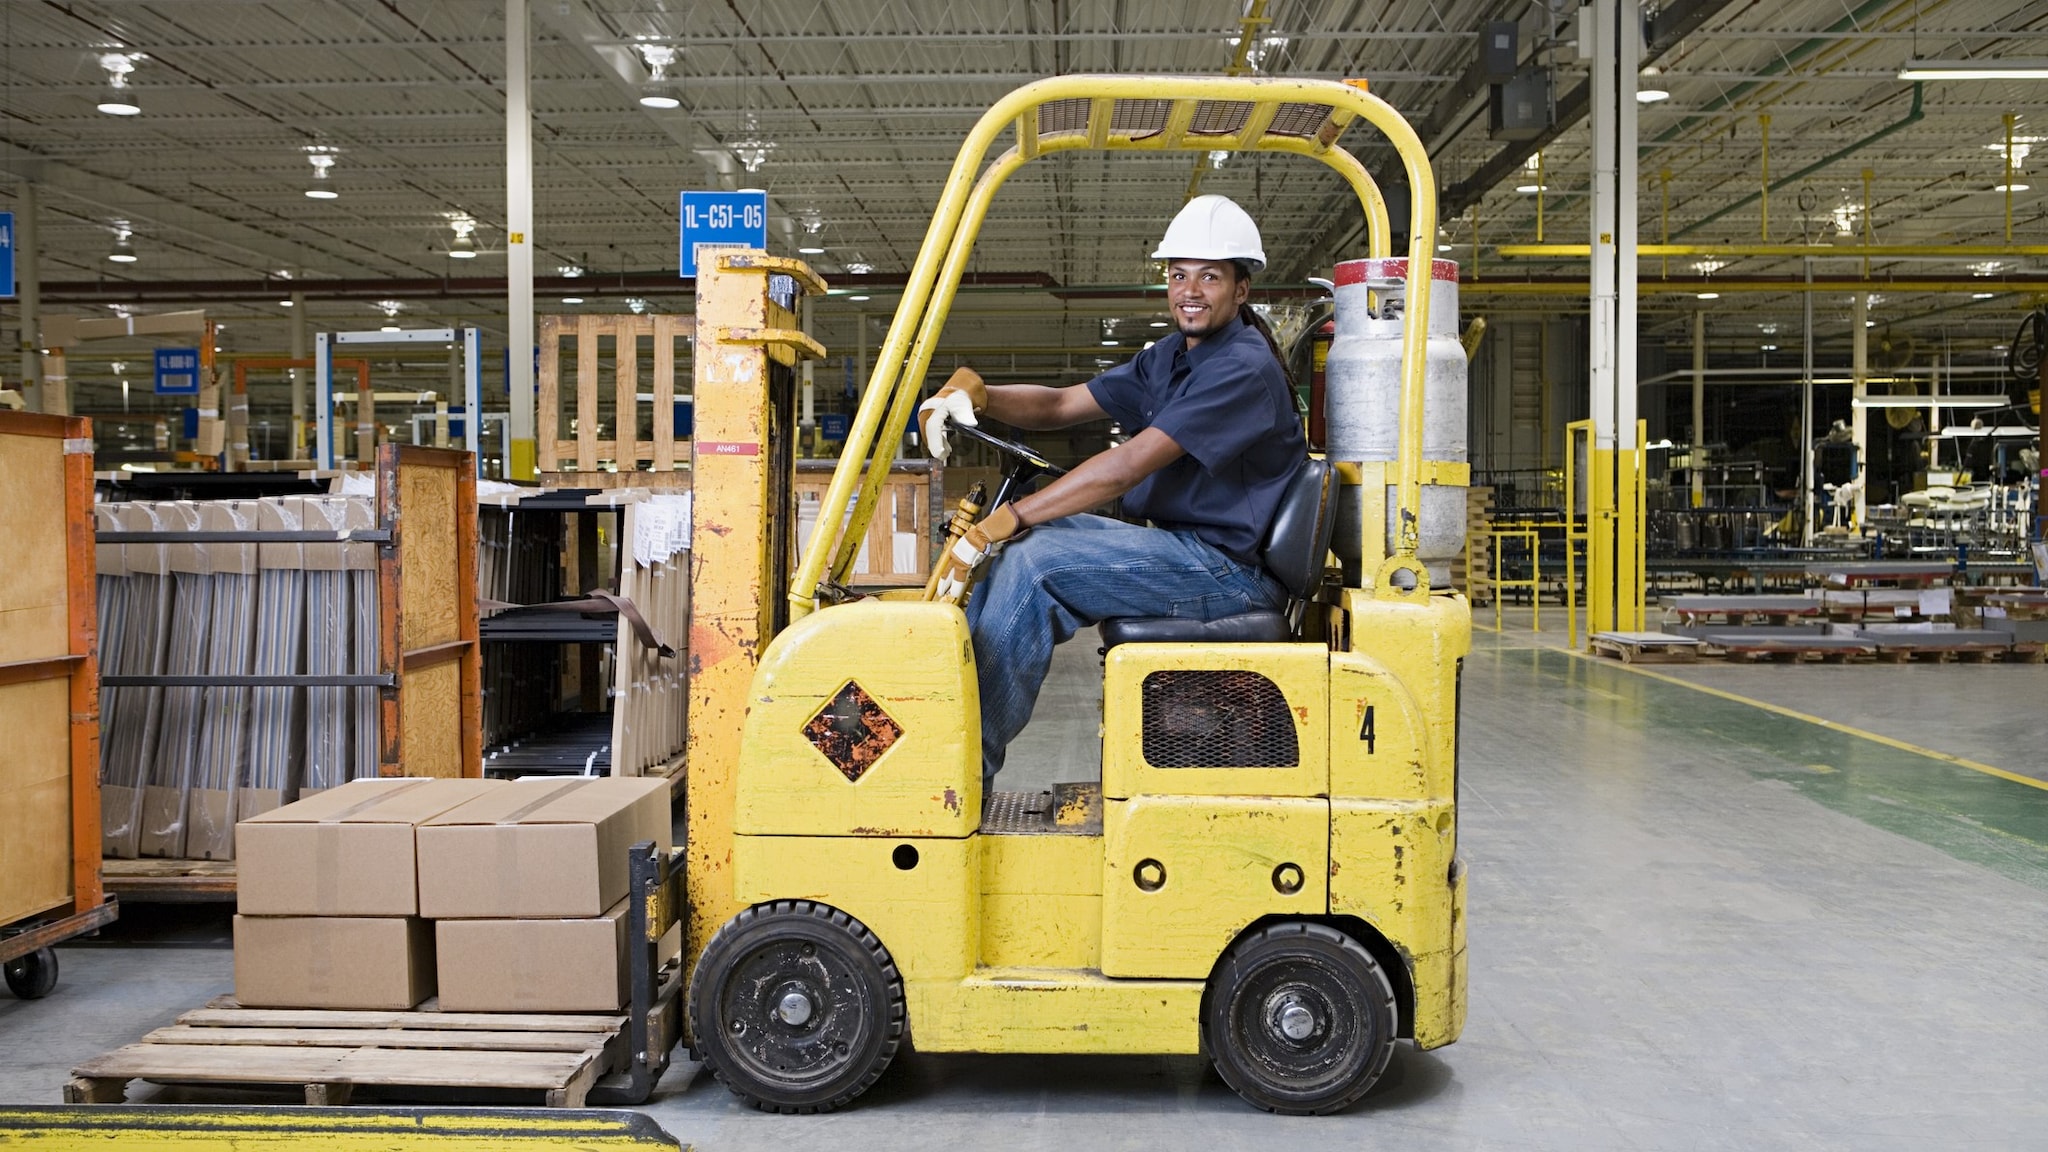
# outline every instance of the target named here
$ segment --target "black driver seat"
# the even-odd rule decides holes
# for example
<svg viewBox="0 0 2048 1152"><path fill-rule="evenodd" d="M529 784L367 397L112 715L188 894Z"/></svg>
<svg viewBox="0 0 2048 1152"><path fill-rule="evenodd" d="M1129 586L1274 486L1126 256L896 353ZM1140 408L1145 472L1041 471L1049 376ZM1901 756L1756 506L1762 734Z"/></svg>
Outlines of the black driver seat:
<svg viewBox="0 0 2048 1152"><path fill-rule="evenodd" d="M1336 502L1329 493L1332 470L1329 461L1311 458L1296 472L1283 495L1259 552L1263 565L1284 586L1289 602L1281 609L1255 611L1207 621L1176 617L1115 618L1102 621L1099 628L1104 651L1124 642L1282 642L1292 640L1298 608L1317 587L1321 579L1334 528Z"/></svg>

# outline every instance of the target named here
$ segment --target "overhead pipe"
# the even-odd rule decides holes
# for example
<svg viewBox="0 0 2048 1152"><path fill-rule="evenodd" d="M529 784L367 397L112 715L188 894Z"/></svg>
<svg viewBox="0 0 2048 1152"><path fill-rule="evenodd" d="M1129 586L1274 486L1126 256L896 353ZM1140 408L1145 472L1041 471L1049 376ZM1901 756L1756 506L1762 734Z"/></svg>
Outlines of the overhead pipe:
<svg viewBox="0 0 2048 1152"><path fill-rule="evenodd" d="M1683 236L1761 199L1764 205L1763 220L1768 244L1768 201L1764 193L1778 190L1916 123L1923 119L1922 82L1914 81L1910 109L1902 118L1871 133L1774 182L1768 178L1768 138L1769 116L1761 116L1764 147L1764 191L1750 194L1674 232L1673 236ZM1871 207L1866 196L1864 211L1867 219Z"/></svg>

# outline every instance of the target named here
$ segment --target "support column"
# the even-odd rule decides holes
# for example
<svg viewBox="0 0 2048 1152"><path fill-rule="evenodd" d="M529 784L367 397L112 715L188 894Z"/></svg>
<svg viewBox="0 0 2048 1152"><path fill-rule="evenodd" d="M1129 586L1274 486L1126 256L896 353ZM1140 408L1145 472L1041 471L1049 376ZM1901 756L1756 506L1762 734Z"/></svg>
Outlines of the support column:
<svg viewBox="0 0 2048 1152"><path fill-rule="evenodd" d="M291 415L290 458L294 460L310 460L307 441L307 390L308 372L304 368L289 369ZM309 356L308 339L309 323L304 292L294 291L290 297L292 308L290 356L295 360L306 360Z"/></svg>
<svg viewBox="0 0 2048 1152"><path fill-rule="evenodd" d="M1861 481L1857 485L1851 530L1860 533L1864 523L1867 496L1868 410L1860 405L1867 395L1868 373L1868 329L1867 324L1868 294L1860 291L1852 295L1852 393L1851 428L1856 457L1856 477Z"/></svg>
<svg viewBox="0 0 2048 1152"><path fill-rule="evenodd" d="M525 480L535 478L536 450L534 372L534 258L531 119L529 97L530 59L529 0L506 0L506 155L507 169L508 365L507 379L510 451L505 474L508 479Z"/></svg>
<svg viewBox="0 0 2048 1152"><path fill-rule="evenodd" d="M20 186L16 210L14 246L18 284L21 365L19 385L27 410L44 412L40 344L40 291L38 225L38 189L35 183L25 180Z"/></svg>
<svg viewBox="0 0 2048 1152"><path fill-rule="evenodd" d="M1799 431L1800 471L1801 493L1795 506L1802 510L1800 541L1802 547L1812 547L1814 538L1815 489L1817 481L1815 469L1814 387L1814 367L1813 363L1814 325L1812 278L1812 259L1803 260L1807 289L1803 294L1803 334L1801 412Z"/></svg>
<svg viewBox="0 0 2048 1152"><path fill-rule="evenodd" d="M1705 503L1705 410L1704 399L1705 349L1705 311L1700 309L1693 314L1692 349L1692 401L1691 496L1691 508L1702 508Z"/></svg>
<svg viewBox="0 0 2048 1152"><path fill-rule="evenodd" d="M1590 631L1641 630L1643 605L1641 468L1636 410L1637 272L1637 118L1635 92L1641 44L1639 11L1635 0L1598 0L1592 5L1594 52L1590 125L1593 147L1593 203L1591 217L1591 288L1589 337L1590 413L1593 425L1589 483L1587 583Z"/></svg>

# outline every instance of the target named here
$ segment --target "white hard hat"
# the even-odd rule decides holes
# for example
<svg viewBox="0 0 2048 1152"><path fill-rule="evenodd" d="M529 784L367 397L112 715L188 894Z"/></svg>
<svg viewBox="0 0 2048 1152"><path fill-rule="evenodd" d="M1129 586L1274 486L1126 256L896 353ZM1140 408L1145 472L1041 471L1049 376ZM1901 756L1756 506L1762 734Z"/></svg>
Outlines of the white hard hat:
<svg viewBox="0 0 2048 1152"><path fill-rule="evenodd" d="M1205 194L1190 200L1171 221L1157 249L1152 254L1153 259L1183 259L1246 262L1254 273L1262 270L1266 263L1259 231L1251 217L1238 205L1223 195Z"/></svg>

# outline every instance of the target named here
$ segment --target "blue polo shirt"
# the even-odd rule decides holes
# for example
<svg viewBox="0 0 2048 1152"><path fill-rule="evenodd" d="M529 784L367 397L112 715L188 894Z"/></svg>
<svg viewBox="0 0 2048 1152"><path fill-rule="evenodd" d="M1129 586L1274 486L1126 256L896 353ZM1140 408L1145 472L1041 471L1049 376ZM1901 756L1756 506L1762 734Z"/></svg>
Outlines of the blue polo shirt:
<svg viewBox="0 0 2048 1152"><path fill-rule="evenodd" d="M1262 334L1240 318L1190 349L1179 332L1159 340L1131 360L1087 382L1096 402L1130 434L1154 427L1171 437L1187 454L1146 478L1122 498L1125 511L1171 530L1185 530L1240 563L1258 564L1257 551L1288 482L1307 456L1306 440L1283 371Z"/></svg>

